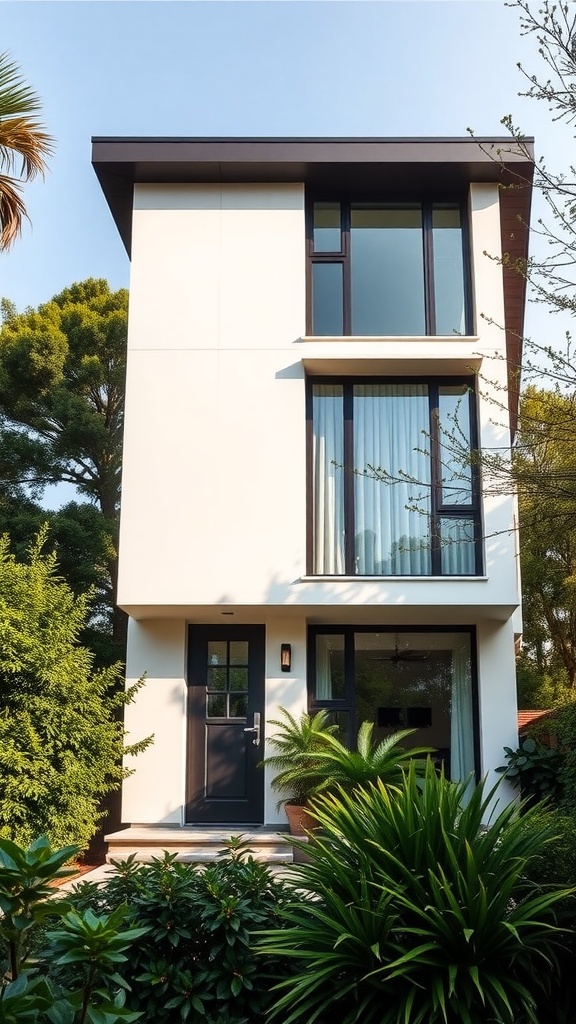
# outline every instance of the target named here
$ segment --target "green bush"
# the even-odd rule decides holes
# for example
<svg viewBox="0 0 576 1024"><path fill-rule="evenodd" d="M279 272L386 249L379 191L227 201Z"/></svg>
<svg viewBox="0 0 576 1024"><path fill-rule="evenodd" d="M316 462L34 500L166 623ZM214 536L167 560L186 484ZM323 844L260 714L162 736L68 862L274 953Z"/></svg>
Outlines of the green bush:
<svg viewBox="0 0 576 1024"><path fill-rule="evenodd" d="M556 934L553 906L566 895L563 891L544 892L526 876L527 867L553 835L553 824L539 811L540 829L527 832L531 811L519 818L513 805L498 810L488 830L482 826L495 793L445 781L429 762L423 785L412 765L400 790L388 789L382 784L318 798L313 807L323 831L308 848L312 862L298 868L298 885L314 898L296 899L279 911L285 927L265 931L258 940L260 954L291 957L299 974L279 983L271 1018L288 1024L336 1021L349 1024L538 1024L535 993L546 986L555 967L553 945Z"/></svg>
<svg viewBox="0 0 576 1024"><path fill-rule="evenodd" d="M251 949L250 933L254 928L280 927L279 909L288 901L288 888L272 876L268 868L247 853L242 843L236 844L216 862L205 867L175 861L172 855L148 863L116 862L117 873L103 886L79 885L74 896L75 907L109 911L122 904L129 904L131 925L146 928L146 934L132 945L128 972L124 974L132 989L126 1000L127 1007L143 1012L142 1021L158 1024L173 1024L188 1020L210 1024L252 1024L262 1021L271 1001L270 990L276 978L287 970L276 958L256 958Z"/></svg>
<svg viewBox="0 0 576 1024"><path fill-rule="evenodd" d="M558 798L561 788L559 775L562 763L559 751L539 742L532 736L524 738L516 751L509 747L504 748L507 764L496 769L496 771L503 774L514 786L520 787L523 798L537 801Z"/></svg>

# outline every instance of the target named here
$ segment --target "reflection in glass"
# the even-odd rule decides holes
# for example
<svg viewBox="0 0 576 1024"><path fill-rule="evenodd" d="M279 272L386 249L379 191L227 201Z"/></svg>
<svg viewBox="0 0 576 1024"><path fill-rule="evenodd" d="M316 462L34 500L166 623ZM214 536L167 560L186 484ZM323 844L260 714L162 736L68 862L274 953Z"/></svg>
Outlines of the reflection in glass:
<svg viewBox="0 0 576 1024"><path fill-rule="evenodd" d="M424 275L422 215L420 206L403 206L353 204L351 208L350 243L352 327L352 335L417 335L425 335Z"/></svg>
<svg viewBox="0 0 576 1024"><path fill-rule="evenodd" d="M436 322L435 333L439 335L466 334L465 313L464 271L462 235L459 207L435 204L432 215L433 251L434 257L433 262Z"/></svg>
<svg viewBox="0 0 576 1024"><path fill-rule="evenodd" d="M243 667L241 668L237 668L231 667L229 673L229 686L230 690L248 690L248 669Z"/></svg>
<svg viewBox="0 0 576 1024"><path fill-rule="evenodd" d="M210 641L208 644L208 663L211 665L227 665L227 641L217 642Z"/></svg>
<svg viewBox="0 0 576 1024"><path fill-rule="evenodd" d="M467 385L440 385L439 390L439 437L441 450L442 504L447 505L470 505L472 500L471 432L469 395Z"/></svg>
<svg viewBox="0 0 576 1024"><path fill-rule="evenodd" d="M248 665L248 641L230 641L230 648L229 661L230 665Z"/></svg>
<svg viewBox="0 0 576 1024"><path fill-rule="evenodd" d="M208 667L207 684L209 690L227 690L227 671L225 667Z"/></svg>
<svg viewBox="0 0 576 1024"><path fill-rule="evenodd" d="M352 738L350 734L350 713L347 711L332 710L329 715L328 724L336 724L338 728L336 734L336 738L342 743L349 747L352 745Z"/></svg>
<svg viewBox="0 0 576 1024"><path fill-rule="evenodd" d="M343 264L338 262L312 263L312 334L318 336L342 336L343 332Z"/></svg>
<svg viewBox="0 0 576 1024"><path fill-rule="evenodd" d="M229 699L229 717L234 718L245 718L247 713L247 694L237 694L231 693Z"/></svg>
<svg viewBox="0 0 576 1024"><path fill-rule="evenodd" d="M313 243L314 251L318 253L323 252L341 252L341 216L339 203L319 202L314 204Z"/></svg>
<svg viewBox="0 0 576 1024"><path fill-rule="evenodd" d="M345 696L344 655L344 638L341 634L333 635L319 634L316 639L316 691L315 696L317 700L343 700Z"/></svg>
<svg viewBox="0 0 576 1024"><path fill-rule="evenodd" d="M211 718L216 717L226 717L226 696L223 694L208 694L207 699L207 717Z"/></svg>
<svg viewBox="0 0 576 1024"><path fill-rule="evenodd" d="M475 565L474 521L469 518L452 518L447 517L440 520L441 569L443 575L474 575L476 570Z"/></svg>

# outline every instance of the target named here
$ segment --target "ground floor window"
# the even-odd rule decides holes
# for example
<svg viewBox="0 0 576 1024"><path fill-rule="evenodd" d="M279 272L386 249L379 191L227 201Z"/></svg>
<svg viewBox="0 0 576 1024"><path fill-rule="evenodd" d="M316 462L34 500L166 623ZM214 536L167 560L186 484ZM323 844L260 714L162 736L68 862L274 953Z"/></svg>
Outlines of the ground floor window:
<svg viewBox="0 0 576 1024"><path fill-rule="evenodd" d="M435 747L450 779L457 780L468 778L478 767L478 739L476 685L473 652L473 633L472 629L439 630L317 626L310 628L310 708L328 708L339 725L342 737L350 743L362 721L374 722L374 737L380 739L400 729L413 728L418 730L406 740L406 745Z"/></svg>

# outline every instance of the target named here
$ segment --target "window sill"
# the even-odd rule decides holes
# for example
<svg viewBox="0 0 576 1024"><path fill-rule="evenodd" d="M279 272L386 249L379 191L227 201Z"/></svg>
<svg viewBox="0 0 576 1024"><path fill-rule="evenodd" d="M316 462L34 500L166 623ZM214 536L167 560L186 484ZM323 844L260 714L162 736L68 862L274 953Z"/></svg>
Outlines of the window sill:
<svg viewBox="0 0 576 1024"><path fill-rule="evenodd" d="M415 336L409 335L393 336L363 336L351 335L323 336L305 335L295 340L294 344L307 343L338 343L347 342L356 343L375 342L404 343L409 342L432 343L444 342L461 343L478 343L480 339L478 335L427 335Z"/></svg>
<svg viewBox="0 0 576 1024"><path fill-rule="evenodd" d="M453 575L427 576L411 575L407 576L395 575L381 576L357 575L319 575L304 575L300 577L300 582L332 582L336 583L341 582L378 583L403 582L427 582L434 583L441 582L445 583L456 582L487 582L490 577L483 575Z"/></svg>

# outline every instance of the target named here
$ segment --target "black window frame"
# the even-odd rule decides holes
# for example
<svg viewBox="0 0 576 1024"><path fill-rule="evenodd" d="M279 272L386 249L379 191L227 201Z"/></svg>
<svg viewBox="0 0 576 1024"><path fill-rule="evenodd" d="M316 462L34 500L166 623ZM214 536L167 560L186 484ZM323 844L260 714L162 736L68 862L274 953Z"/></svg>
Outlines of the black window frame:
<svg viewBox="0 0 576 1024"><path fill-rule="evenodd" d="M473 744L476 784L480 781L482 767L481 763L477 643L476 627L469 625L453 625L449 626L429 625L405 625L401 626L377 624L373 625L324 624L308 626L307 659L307 696L309 713L313 714L320 710L345 713L349 715L349 735L343 739L349 746L354 745L360 723L356 722L355 699L355 654L354 635L358 633L386 633L398 636L405 634L434 633L440 635L446 633L456 633L467 634L470 640L471 684L473 735ZM342 700L316 699L316 639L317 635L343 635L344 641L345 696Z"/></svg>
<svg viewBox="0 0 576 1024"><path fill-rule="evenodd" d="M352 326L350 229L350 212L353 205L358 202L365 204L384 202L402 206L420 205L422 212L422 229L425 323L425 337L439 336L436 331L432 211L435 206L450 205L459 208L461 223L463 262L463 280L465 315L465 336L474 335L472 299L470 242L467 198L462 196L402 197L391 196L355 195L351 198L329 193L307 194L306 209L306 330L308 336L314 336L313 325L313 265L319 263L337 263L343 266L343 333L337 337L353 337ZM323 202L340 204L341 218L341 251L314 252L314 204Z"/></svg>
<svg viewBox="0 0 576 1024"><path fill-rule="evenodd" d="M473 458L479 449L476 377L470 375L414 376L376 376L308 375L306 383L307 489L307 574L311 576L329 576L314 571L313 440L313 386L320 384L337 384L343 387L344 453L344 468L354 465L353 389L355 385L402 384L418 383L428 387L431 459L431 505L430 518L431 560L430 573L414 575L409 578L420 579L439 577L446 579L459 579L462 575L442 572L442 546L439 527L442 520L469 518L473 520L474 534L474 573L472 579L483 575L483 552L481 518L481 485L478 459ZM470 504L449 504L442 501L440 434L438 427L439 389L443 386L461 386L466 388L469 405L472 496ZM346 472L344 484L344 514L345 568L343 574L336 574L331 578L354 577L361 579L367 575L355 572L355 546L354 472ZM401 577L391 574L379 576L383 581Z"/></svg>

